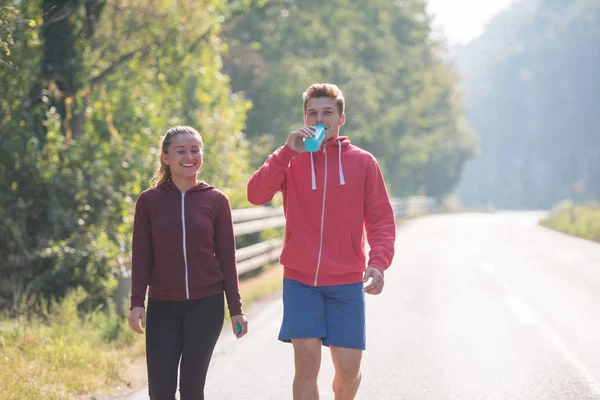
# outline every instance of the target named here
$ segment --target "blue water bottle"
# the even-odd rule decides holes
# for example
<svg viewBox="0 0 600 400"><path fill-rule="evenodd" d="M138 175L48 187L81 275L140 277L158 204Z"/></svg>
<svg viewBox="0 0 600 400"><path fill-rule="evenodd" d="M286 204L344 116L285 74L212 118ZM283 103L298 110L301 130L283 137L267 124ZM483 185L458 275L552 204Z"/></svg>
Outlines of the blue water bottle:
<svg viewBox="0 0 600 400"><path fill-rule="evenodd" d="M326 128L323 124L319 124L315 126L315 136L312 138L305 138L304 143L304 147L306 151L311 152L317 152L324 140L326 135Z"/></svg>

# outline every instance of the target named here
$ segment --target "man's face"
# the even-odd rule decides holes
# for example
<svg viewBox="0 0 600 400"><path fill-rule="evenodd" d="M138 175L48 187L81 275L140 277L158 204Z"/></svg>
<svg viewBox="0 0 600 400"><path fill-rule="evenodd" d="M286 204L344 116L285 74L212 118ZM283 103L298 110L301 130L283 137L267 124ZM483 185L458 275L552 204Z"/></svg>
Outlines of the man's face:
<svg viewBox="0 0 600 400"><path fill-rule="evenodd" d="M339 134L339 128L344 125L346 118L345 114L340 115L338 109L336 101L334 98L326 97L311 98L307 102L306 112L304 118L304 122L306 126L314 126L320 123L324 124L327 128L326 139L327 140L336 138Z"/></svg>

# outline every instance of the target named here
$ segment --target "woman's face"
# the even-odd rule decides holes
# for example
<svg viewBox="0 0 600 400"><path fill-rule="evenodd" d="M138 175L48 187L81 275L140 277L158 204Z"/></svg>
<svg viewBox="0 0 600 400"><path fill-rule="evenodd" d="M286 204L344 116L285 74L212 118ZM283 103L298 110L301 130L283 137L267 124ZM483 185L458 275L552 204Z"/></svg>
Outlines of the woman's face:
<svg viewBox="0 0 600 400"><path fill-rule="evenodd" d="M183 178L195 177L201 166L203 161L202 147L200 139L194 134L183 133L173 137L169 146L167 153L162 153L161 157L164 164L170 166L171 175Z"/></svg>

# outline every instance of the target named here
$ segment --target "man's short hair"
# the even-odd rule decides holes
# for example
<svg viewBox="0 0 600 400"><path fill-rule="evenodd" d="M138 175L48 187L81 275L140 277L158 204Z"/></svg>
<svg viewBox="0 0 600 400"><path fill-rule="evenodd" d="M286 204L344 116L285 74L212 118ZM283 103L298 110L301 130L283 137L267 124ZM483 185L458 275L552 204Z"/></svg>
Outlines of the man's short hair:
<svg viewBox="0 0 600 400"><path fill-rule="evenodd" d="M304 114L306 114L308 100L310 99L322 97L329 97L335 99L338 109L339 115L344 114L345 110L345 101L343 93L339 87L333 84L327 83L323 83L319 84L313 84L302 94L304 110Z"/></svg>

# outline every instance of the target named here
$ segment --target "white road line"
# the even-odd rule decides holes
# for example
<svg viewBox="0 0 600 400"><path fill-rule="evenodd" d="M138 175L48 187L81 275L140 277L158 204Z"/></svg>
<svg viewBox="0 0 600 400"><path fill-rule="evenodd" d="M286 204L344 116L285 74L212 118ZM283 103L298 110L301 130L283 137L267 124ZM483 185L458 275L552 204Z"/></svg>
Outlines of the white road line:
<svg viewBox="0 0 600 400"><path fill-rule="evenodd" d="M482 266L485 272L491 275L494 275L496 271L495 272L495 268L494 264L490 263L484 263Z"/></svg>
<svg viewBox="0 0 600 400"><path fill-rule="evenodd" d="M515 296L505 296L504 300L510 309L519 321L524 324L539 324L537 315L533 311L532 309L525 304L522 300Z"/></svg>
<svg viewBox="0 0 600 400"><path fill-rule="evenodd" d="M508 307L519 321L524 324L533 325L537 327L541 335L551 343L565 359L573 365L580 375L584 383L587 384L594 396L600 396L600 384L589 371L585 365L578 359L574 353L570 351L558 333L552 327L518 296L511 292L508 286L497 274L495 266L491 263L484 263L482 266L483 270L491 276L494 280L505 292L505 296L504 300Z"/></svg>

